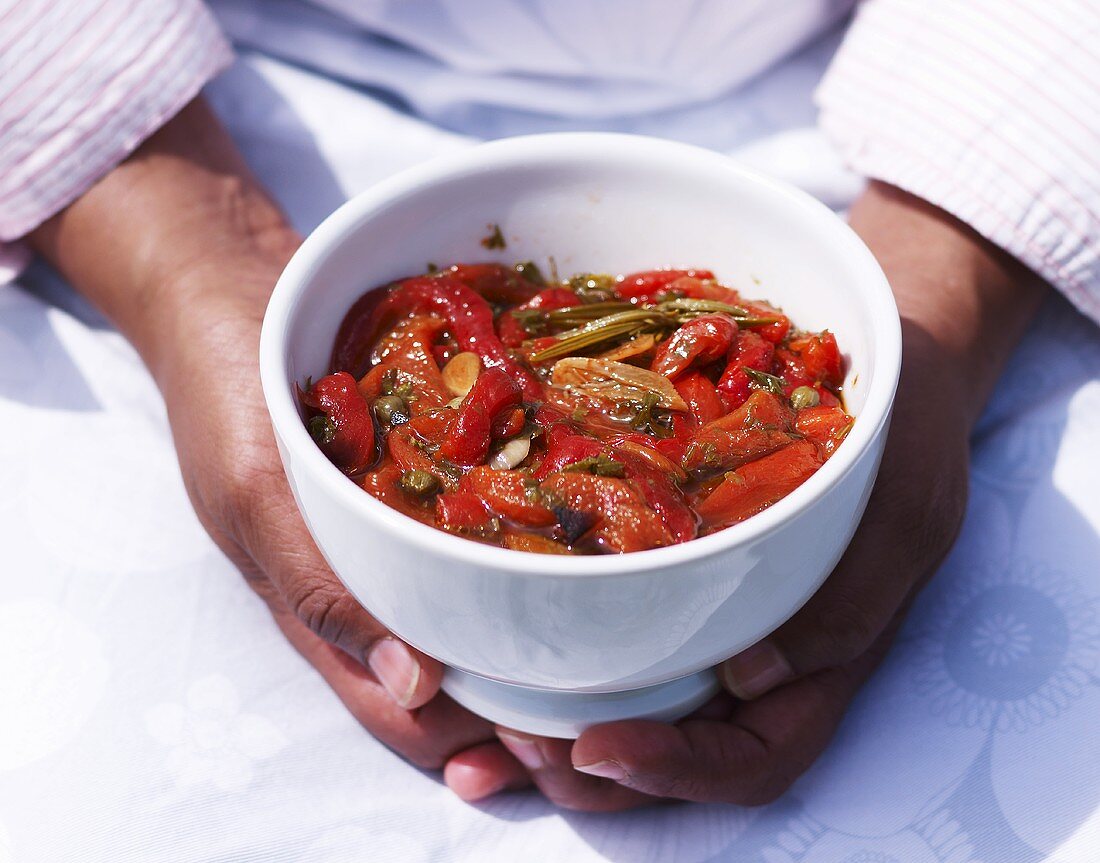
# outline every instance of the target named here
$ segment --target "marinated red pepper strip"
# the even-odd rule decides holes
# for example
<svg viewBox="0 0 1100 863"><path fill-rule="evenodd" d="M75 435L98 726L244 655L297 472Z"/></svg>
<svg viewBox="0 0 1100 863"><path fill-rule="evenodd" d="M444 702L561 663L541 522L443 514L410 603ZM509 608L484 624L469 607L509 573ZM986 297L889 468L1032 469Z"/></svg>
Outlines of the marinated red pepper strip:
<svg viewBox="0 0 1100 863"><path fill-rule="evenodd" d="M412 418L408 423L393 428L386 436L386 444L390 458L404 471L420 470L433 474L445 488L453 488L457 482L450 465L440 463L440 445L447 437L456 420L453 411L433 411Z"/></svg>
<svg viewBox="0 0 1100 863"><path fill-rule="evenodd" d="M516 362L497 336L493 326L493 312L486 300L452 275L409 278L391 292L375 311L375 331L389 319L401 315L420 312L436 311L447 320L450 332L461 349L475 352L480 356L485 366L501 369L519 383L527 400L539 401L543 388L541 382L527 369Z"/></svg>
<svg viewBox="0 0 1100 863"><path fill-rule="evenodd" d="M395 329L380 340L374 352L381 360L359 382L359 389L370 402L382 394L385 376L392 371L396 371L400 383L409 383L414 391L408 400L413 416L444 405L451 400L431 348L432 343L444 327L443 320L433 315L416 315L399 323Z"/></svg>
<svg viewBox="0 0 1100 863"><path fill-rule="evenodd" d="M825 331L819 334L792 338L789 343L790 349L799 355L806 373L812 382L817 383L823 382L833 386L839 386L842 380L841 357L835 336L831 332Z"/></svg>
<svg viewBox="0 0 1100 863"><path fill-rule="evenodd" d="M738 332L731 348L727 365L717 385L717 389L727 410L733 410L741 406L751 395L751 378L745 369L750 369L762 372L771 372L775 350L773 345L756 332L746 330Z"/></svg>
<svg viewBox="0 0 1100 863"><path fill-rule="evenodd" d="M360 482L362 488L383 503L423 523L434 525L434 516L433 509L425 507L423 502L402 489L399 484L404 472L395 464L385 464L364 474Z"/></svg>
<svg viewBox="0 0 1100 863"><path fill-rule="evenodd" d="M541 490L559 500L570 510L584 514L592 521L592 527L581 536L589 536L610 551L626 552L671 545L676 540L659 519L653 519L650 511L636 490L626 480L581 473L558 473L550 476L541 485Z"/></svg>
<svg viewBox="0 0 1100 863"><path fill-rule="evenodd" d="M560 432L549 440L547 453L539 467L533 474L533 478L540 480L552 473L560 472L563 468L589 458L597 457L603 450L603 445L599 440L581 435L565 432Z"/></svg>
<svg viewBox="0 0 1100 863"><path fill-rule="evenodd" d="M355 379L346 372L338 372L317 380L307 392L298 391L303 404L321 412L321 416L314 416L309 422L311 434L327 457L344 472L350 475L358 474L372 465L378 460L379 448L374 421L369 406L357 386Z"/></svg>
<svg viewBox="0 0 1100 863"><path fill-rule="evenodd" d="M799 411L795 424L795 430L806 438L817 444L825 457L831 455L847 435L852 426L852 419L840 407L820 405Z"/></svg>
<svg viewBox="0 0 1100 863"><path fill-rule="evenodd" d="M638 272L626 275L614 285L615 294L622 299L632 299L646 301L651 301L661 294L668 292L671 284L682 277L689 277L701 280L714 280L714 274L708 270L665 269Z"/></svg>
<svg viewBox="0 0 1100 863"><path fill-rule="evenodd" d="M679 327L669 338L658 346L656 355L651 367L653 371L672 380L692 366L703 365L725 357L738 331L737 326L729 316L718 314L706 314L693 319Z"/></svg>
<svg viewBox="0 0 1100 863"><path fill-rule="evenodd" d="M540 285L524 277L513 268L493 263L459 264L453 266L440 275L451 274L491 303L513 305L530 300L540 289Z"/></svg>
<svg viewBox="0 0 1100 863"><path fill-rule="evenodd" d="M385 288L376 288L357 299L340 323L340 328L336 332L336 340L332 347L332 357L328 366L335 371L349 372L356 377L361 377L369 364L371 351L374 346L374 338L377 332L375 321L379 307L387 296Z"/></svg>
<svg viewBox="0 0 1100 863"><path fill-rule="evenodd" d="M769 304L757 301L750 301L740 300L738 304L752 315L758 317L767 317L776 319L773 323L757 325L751 328L767 340L775 344L783 341L787 336L790 330L790 319L777 309Z"/></svg>
<svg viewBox="0 0 1100 863"><path fill-rule="evenodd" d="M815 445L808 441L800 441L791 444L769 455L744 465L729 473L720 485L696 508L707 531L738 523L753 515L784 497L800 485L821 466L822 460Z"/></svg>
<svg viewBox="0 0 1100 863"><path fill-rule="evenodd" d="M757 390L739 409L701 428L693 437L682 462L684 469L696 473L710 473L731 468L766 455L790 443L792 439L791 424L794 419L794 411L774 394Z"/></svg>
<svg viewBox="0 0 1100 863"><path fill-rule="evenodd" d="M646 504L656 512L676 542L684 542L695 537L697 530L697 519L671 476L667 473L661 473L642 457L622 447L612 447L611 456L624 464L624 478L630 481L642 494Z"/></svg>
<svg viewBox="0 0 1100 863"><path fill-rule="evenodd" d="M726 408L715 386L700 372L690 372L679 377L673 384L689 408L689 412L699 425L704 425L718 419L726 413Z"/></svg>
<svg viewBox="0 0 1100 863"><path fill-rule="evenodd" d="M555 515L540 501L539 496L528 493L534 480L520 471L497 470L482 466L476 467L464 476L458 490L477 494L498 515L521 525L532 527L546 527L556 523Z"/></svg>
<svg viewBox="0 0 1100 863"><path fill-rule="evenodd" d="M466 492L452 492L441 494L436 498L435 513L437 527L459 534L485 537L499 531L499 525L493 517L485 503L478 495Z"/></svg>
<svg viewBox="0 0 1100 863"><path fill-rule="evenodd" d="M479 375L460 406L457 420L440 447L440 454L454 464L466 467L481 464L487 458L493 435L493 425L499 416L520 404L522 399L520 388L510 376L498 367L485 368Z"/></svg>

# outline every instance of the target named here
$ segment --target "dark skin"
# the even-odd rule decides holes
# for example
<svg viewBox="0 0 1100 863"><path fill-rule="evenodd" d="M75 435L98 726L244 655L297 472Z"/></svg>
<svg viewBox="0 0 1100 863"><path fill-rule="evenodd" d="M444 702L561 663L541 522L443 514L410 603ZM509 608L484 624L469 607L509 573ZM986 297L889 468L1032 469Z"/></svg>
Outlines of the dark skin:
<svg viewBox="0 0 1100 863"><path fill-rule="evenodd" d="M852 209L851 223L878 258L891 281L904 322L904 367L884 460L870 505L849 550L822 590L786 625L718 670L727 692L676 726L635 720L590 728L576 742L534 738L491 726L438 692L442 666L395 639L360 607L327 568L297 512L281 467L260 389L257 366L259 328L270 291L300 239L249 171L226 133L201 100L196 100L78 200L32 233L30 243L134 343L165 397L183 476L200 521L266 604L289 641L312 663L366 730L420 767L441 768L455 793L470 800L533 783L562 807L595 811L621 809L668 798L758 804L777 798L825 748L853 695L879 662L912 598L946 555L958 531L965 505L969 433L1006 359L1043 296L1044 286L1020 265L937 208L889 186L873 183Z"/></svg>

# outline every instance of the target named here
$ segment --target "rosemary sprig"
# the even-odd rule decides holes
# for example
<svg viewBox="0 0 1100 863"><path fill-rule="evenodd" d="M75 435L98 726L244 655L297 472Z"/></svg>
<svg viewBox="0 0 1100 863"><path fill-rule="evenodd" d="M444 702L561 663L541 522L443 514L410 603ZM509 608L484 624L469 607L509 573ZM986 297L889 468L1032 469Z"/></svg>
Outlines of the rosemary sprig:
<svg viewBox="0 0 1100 863"><path fill-rule="evenodd" d="M556 324L574 324L597 319L617 312L635 310L641 307L624 301L606 301L579 305L558 309L543 313L546 320Z"/></svg>
<svg viewBox="0 0 1100 863"><path fill-rule="evenodd" d="M671 330L698 315L717 312L727 314L740 325L748 327L764 325L774 322L774 318L748 316L747 311L739 307L715 301L682 298L653 305L640 306L623 302L605 302L574 306L543 313L538 317L518 318L529 333L539 332L542 323L553 325L580 324L557 335L554 343L530 356L531 361L537 364L571 355L595 347L619 343L645 333L660 333Z"/></svg>
<svg viewBox="0 0 1100 863"><path fill-rule="evenodd" d="M647 331L658 331L675 325L675 319L652 308L636 308L601 317L577 328L558 334L556 342L531 356L531 362L540 363L571 355L579 351L612 341L618 342Z"/></svg>
<svg viewBox="0 0 1100 863"><path fill-rule="evenodd" d="M673 311L692 312L701 314L710 313L724 313L736 318L748 318L750 313L745 308L714 300L681 297L662 302L659 306Z"/></svg>

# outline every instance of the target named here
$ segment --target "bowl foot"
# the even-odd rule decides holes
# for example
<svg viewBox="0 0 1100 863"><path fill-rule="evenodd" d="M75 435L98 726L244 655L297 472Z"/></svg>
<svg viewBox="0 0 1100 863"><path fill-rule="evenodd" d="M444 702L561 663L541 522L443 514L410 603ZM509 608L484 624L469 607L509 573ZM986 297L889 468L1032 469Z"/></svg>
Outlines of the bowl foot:
<svg viewBox="0 0 1100 863"><path fill-rule="evenodd" d="M503 683L447 667L441 687L451 698L471 711L501 725L532 734L551 737L574 739L588 726L623 719L649 719L670 721L680 718L703 704L719 690L714 671L707 670L670 681L633 690L599 693L538 689Z"/></svg>

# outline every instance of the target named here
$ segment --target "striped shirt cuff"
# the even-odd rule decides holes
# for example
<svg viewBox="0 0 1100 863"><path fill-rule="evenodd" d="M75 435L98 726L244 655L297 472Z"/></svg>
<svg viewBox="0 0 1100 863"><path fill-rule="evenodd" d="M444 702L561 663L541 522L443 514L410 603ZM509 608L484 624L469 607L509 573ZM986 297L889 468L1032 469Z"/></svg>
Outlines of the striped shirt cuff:
<svg viewBox="0 0 1100 863"><path fill-rule="evenodd" d="M24 0L0 0L0 183L0 241L19 238L80 196L199 93L203 85L232 62L232 51L201 0L109 0L100 4L79 4L58 0L35 3ZM0 249L0 260L17 261L15 251Z"/></svg>
<svg viewBox="0 0 1100 863"><path fill-rule="evenodd" d="M817 94L821 127L851 167L866 176L893 184L946 210L1009 252L1063 292L1081 311L1100 323L1100 161L1094 155L1100 148L1100 55L1091 48L1100 32L1100 9L1071 0L1051 0L1039 5L1020 0L866 0Z"/></svg>

